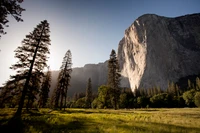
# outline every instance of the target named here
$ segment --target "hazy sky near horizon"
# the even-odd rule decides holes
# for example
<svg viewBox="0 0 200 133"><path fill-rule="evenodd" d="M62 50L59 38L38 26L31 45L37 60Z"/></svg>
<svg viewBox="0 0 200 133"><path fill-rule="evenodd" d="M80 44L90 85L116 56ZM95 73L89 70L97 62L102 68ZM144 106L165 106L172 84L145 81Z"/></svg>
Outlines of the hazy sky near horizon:
<svg viewBox="0 0 200 133"><path fill-rule="evenodd" d="M89 63L94 63L103 62L108 59L111 51L113 49L117 50L119 41L123 38L125 29L126 29L140 16L144 14L155 14L168 17L173 17L195 13L200 13L200 0L24 0L24 2L20 5L27 10L21 14L25 22L17 22L12 18L10 17L9 27L4 30L8 33L0 38L0 63L1 61L0 70L0 86L8 80L10 75L15 73L8 68L17 61L14 58L14 50L21 45L21 42L29 32L33 31L33 28L41 22L41 21L46 19L50 24L50 34L51 40L50 53L51 51L49 62L51 70L57 70L60 68L64 54L69 49L71 50L73 67L81 67Z"/></svg>

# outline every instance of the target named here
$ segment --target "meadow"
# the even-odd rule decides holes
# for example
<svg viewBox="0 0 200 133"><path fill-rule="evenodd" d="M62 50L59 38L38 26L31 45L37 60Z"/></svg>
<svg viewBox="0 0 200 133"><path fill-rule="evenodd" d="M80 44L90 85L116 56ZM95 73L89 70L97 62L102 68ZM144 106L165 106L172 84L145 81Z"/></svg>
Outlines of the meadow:
<svg viewBox="0 0 200 133"><path fill-rule="evenodd" d="M161 132L164 133L171 132L186 133L190 132L192 133L196 133L200 132L200 108L186 108L164 109L166 108L158 109L159 108L153 109L125 109L121 110L99 109L67 109L64 111L45 109L34 110L27 113L24 111L22 118L24 132L32 133L36 132L41 133L153 133ZM8 120L14 115L15 109L0 109L0 132L2 133L11 130L7 125Z"/></svg>

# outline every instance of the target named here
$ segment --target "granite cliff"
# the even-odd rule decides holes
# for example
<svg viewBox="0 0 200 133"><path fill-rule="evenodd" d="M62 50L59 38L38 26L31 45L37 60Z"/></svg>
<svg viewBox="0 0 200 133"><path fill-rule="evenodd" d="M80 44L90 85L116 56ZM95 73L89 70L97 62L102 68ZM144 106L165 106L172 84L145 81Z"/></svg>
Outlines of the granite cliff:
<svg viewBox="0 0 200 133"><path fill-rule="evenodd" d="M136 87L140 88L142 87L147 89L155 86L159 86L163 89L167 89L168 82L175 82L182 77L190 75L199 74L200 72L200 14L195 14L182 16L174 18L169 18L156 15L152 14L147 14L138 18L134 22L129 28L125 30L125 34L122 40L120 41L118 49L118 57L120 62L120 66L122 70L122 74L129 79L130 85L133 91Z"/></svg>

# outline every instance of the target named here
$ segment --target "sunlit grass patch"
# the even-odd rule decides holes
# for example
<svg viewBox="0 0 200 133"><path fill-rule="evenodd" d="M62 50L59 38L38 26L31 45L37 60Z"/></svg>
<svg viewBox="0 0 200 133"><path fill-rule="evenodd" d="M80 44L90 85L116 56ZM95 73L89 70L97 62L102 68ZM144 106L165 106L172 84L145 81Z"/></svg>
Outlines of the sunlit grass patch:
<svg viewBox="0 0 200 133"><path fill-rule="evenodd" d="M91 133L104 132L124 133L145 132L200 132L200 109L196 108L186 108L182 109L138 109L126 110L96 109L97 110L89 109L68 109L60 111L61 110L55 110L49 111L49 109L39 109L39 111L32 111L28 112L24 111L22 118L24 125L24 131L27 132L55 133L63 133L80 133L91 132ZM0 109L0 120L1 128L4 127L5 123L11 118L15 111L15 109Z"/></svg>

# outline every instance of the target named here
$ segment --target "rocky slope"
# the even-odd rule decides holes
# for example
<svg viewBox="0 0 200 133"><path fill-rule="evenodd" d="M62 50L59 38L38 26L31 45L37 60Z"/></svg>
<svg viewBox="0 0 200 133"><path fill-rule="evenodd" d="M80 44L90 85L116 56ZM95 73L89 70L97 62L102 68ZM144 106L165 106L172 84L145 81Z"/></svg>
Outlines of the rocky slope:
<svg viewBox="0 0 200 133"><path fill-rule="evenodd" d="M155 86L159 86L163 89L167 89L168 82L176 82L179 78L191 75L200 73L200 14L195 14L189 15L173 18L168 18L151 14L147 14L142 16L135 20L133 24L125 31L125 35L119 44L118 51L118 56L123 75L129 79L130 85L133 91L137 87L149 88Z"/></svg>

